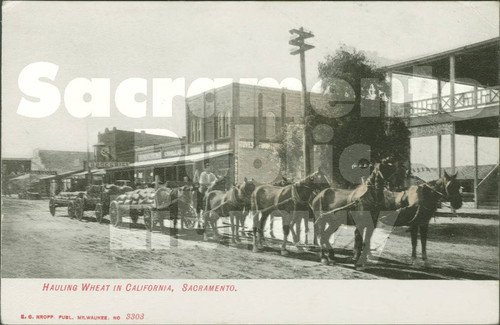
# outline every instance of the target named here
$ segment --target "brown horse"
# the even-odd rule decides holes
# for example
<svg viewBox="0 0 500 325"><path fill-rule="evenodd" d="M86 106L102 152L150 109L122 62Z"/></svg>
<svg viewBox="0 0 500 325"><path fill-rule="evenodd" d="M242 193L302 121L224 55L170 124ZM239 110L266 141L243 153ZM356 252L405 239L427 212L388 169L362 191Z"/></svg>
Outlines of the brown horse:
<svg viewBox="0 0 500 325"><path fill-rule="evenodd" d="M331 216L337 212L337 220L342 222L327 229L326 233L331 235L325 235L327 242L321 241L322 235L316 236L316 242L319 238L320 254L322 263L328 264L328 260L325 256L322 250L323 246L331 247L327 239L336 231L341 224L356 224L355 235L354 255L353 259L359 268L363 264L369 251L371 236L374 230L373 224L375 224L380 211L384 206L384 188L394 176L397 171L396 165L391 157L385 157L381 162L374 165L371 173L367 179L365 184L359 185L356 189L352 190L332 188L327 189L317 195L312 204L312 208L316 214L315 231L316 235L324 230L325 222L325 216ZM369 249L363 249L363 234L366 229L366 240L364 245ZM329 248L329 255L331 260L333 260L333 250ZM347 214L347 211L356 210L356 213ZM351 220L354 216L357 220ZM356 262L360 259L360 265ZM329 211L325 213L322 211Z"/></svg>
<svg viewBox="0 0 500 325"><path fill-rule="evenodd" d="M332 234L336 232L339 226L343 224L356 226L356 236L360 236L361 244L355 245L354 261L357 268L363 268L370 249L370 240L378 220L380 210L376 209L375 196L366 185L362 185L353 191L334 189L328 189L319 194L313 202L313 208L317 216L316 226L320 244L320 257L322 263L327 264L334 259L334 252L329 240ZM445 173L443 177L435 181L411 187L408 191L400 192L393 192L384 190L385 210L396 212L380 218L381 222L394 226L409 225L412 230L412 240L413 250L412 255L416 260L416 231L420 228L421 234L423 259L427 260L426 250L427 228L429 221L437 209L437 203L440 199L451 202L452 206L457 209L461 207L462 203L459 191L459 185L456 179L456 175L450 176ZM366 230L364 245L361 236L364 229ZM324 249L328 250L328 256L325 255ZM324 229L327 223L329 228Z"/></svg>
<svg viewBox="0 0 500 325"><path fill-rule="evenodd" d="M263 233L263 229L267 218L271 212L278 211L282 218L283 230L284 239L281 247L281 253L284 257L289 254L286 248L288 234L290 231L290 224L294 222L298 218L301 213L309 215L309 201L315 190L320 190L330 186L328 181L322 172L318 171L302 180L290 185L282 187L265 184L257 187L253 193L251 199L251 209L253 216L253 252L259 252L263 247L262 243ZM259 221L259 214L261 216Z"/></svg>
<svg viewBox="0 0 500 325"><path fill-rule="evenodd" d="M392 210L396 210L397 213L393 215L389 214L380 218L382 223L392 226L409 226L409 230L411 234L412 250L412 263L417 264L417 250L418 234L420 231L422 250L422 259L426 267L429 266L426 249L427 245L427 236L429 221L435 214L440 200L450 202L451 207L455 209L460 209L462 205L462 199L460 193L460 185L457 179L457 174L449 176L445 171L443 177L436 180L418 185L412 186L406 191L402 192L393 192L387 191L384 193L386 198L386 203Z"/></svg>
<svg viewBox="0 0 500 325"><path fill-rule="evenodd" d="M203 216L205 228L206 230L210 223L214 231L214 237L216 241L219 236L216 225L217 221L220 217L229 217L231 224L231 233L232 231L231 242L234 243L240 241L239 236L239 225L244 223L245 214L250 210L250 199L251 195L255 189L256 185L253 180L248 180L245 178L243 183L233 187L227 191L214 190L207 193L205 199L205 206ZM204 239L207 240L207 233L205 230Z"/></svg>

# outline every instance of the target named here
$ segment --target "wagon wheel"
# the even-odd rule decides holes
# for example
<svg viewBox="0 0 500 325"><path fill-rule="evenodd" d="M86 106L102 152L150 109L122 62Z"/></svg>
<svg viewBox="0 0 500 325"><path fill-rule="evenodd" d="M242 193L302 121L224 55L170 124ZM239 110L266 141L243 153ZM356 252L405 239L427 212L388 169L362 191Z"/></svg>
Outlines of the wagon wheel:
<svg viewBox="0 0 500 325"><path fill-rule="evenodd" d="M75 216L75 213L74 204L71 200L71 202L69 202L68 207L68 215L72 220Z"/></svg>
<svg viewBox="0 0 500 325"><path fill-rule="evenodd" d="M110 222L113 226L118 227L120 224L122 220L121 221L121 217L119 214L119 206L118 202L114 201L113 201L110 206L109 212L110 218Z"/></svg>
<svg viewBox="0 0 500 325"><path fill-rule="evenodd" d="M153 230L154 225L153 222L152 211L149 209L145 209L144 212L144 224L147 230L149 230L151 233Z"/></svg>
<svg viewBox="0 0 500 325"><path fill-rule="evenodd" d="M55 216L56 208L55 203L53 198L51 198L49 202L49 210L52 216Z"/></svg>
<svg viewBox="0 0 500 325"><path fill-rule="evenodd" d="M197 220L195 226L195 230L198 235L200 235L204 234L205 230L204 224L201 220Z"/></svg>
<svg viewBox="0 0 500 325"><path fill-rule="evenodd" d="M103 211L103 209L102 204L98 203L97 205L96 203L95 214L96 220L98 223L102 223L104 218Z"/></svg>
<svg viewBox="0 0 500 325"><path fill-rule="evenodd" d="M84 211L84 204L83 199L79 198L74 201L74 213L76 218L80 221L83 219Z"/></svg>
<svg viewBox="0 0 500 325"><path fill-rule="evenodd" d="M129 214L131 219L134 224L136 224L138 220L139 216L139 211L137 210L131 209Z"/></svg>
<svg viewBox="0 0 500 325"><path fill-rule="evenodd" d="M183 223L185 228L187 229L191 229L195 228L195 226L197 222L190 217L183 217L182 220Z"/></svg>

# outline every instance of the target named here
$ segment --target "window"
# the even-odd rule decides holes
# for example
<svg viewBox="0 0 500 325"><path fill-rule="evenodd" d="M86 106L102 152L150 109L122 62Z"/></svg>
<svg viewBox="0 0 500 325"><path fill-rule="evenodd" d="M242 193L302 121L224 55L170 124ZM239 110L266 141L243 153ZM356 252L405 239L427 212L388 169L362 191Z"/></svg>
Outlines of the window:
<svg viewBox="0 0 500 325"><path fill-rule="evenodd" d="M276 121L275 114L271 113L273 112L268 112L266 113L265 122L265 127L266 137L269 138L274 138L276 135Z"/></svg>
<svg viewBox="0 0 500 325"><path fill-rule="evenodd" d="M190 142L196 142L196 120L194 118L191 120L190 127Z"/></svg>
<svg viewBox="0 0 500 325"><path fill-rule="evenodd" d="M263 127L262 123L263 117L263 96L261 92L258 96L257 119L255 125L255 133L254 140L258 142L260 138L263 133Z"/></svg>
<svg viewBox="0 0 500 325"><path fill-rule="evenodd" d="M229 111L225 113L225 116L224 133L227 138L230 134L231 120L231 112Z"/></svg>
<svg viewBox="0 0 500 325"><path fill-rule="evenodd" d="M220 138L224 137L224 114L222 113L218 113L217 118L218 121L217 122L218 128L217 133L217 137Z"/></svg>
<svg viewBox="0 0 500 325"><path fill-rule="evenodd" d="M216 115L215 121L216 127L215 125L216 138L221 138L228 137L230 134L231 112L221 112Z"/></svg>
<svg viewBox="0 0 500 325"><path fill-rule="evenodd" d="M197 120L196 133L196 142L200 142L202 138L201 135L202 125L202 121L199 117Z"/></svg>

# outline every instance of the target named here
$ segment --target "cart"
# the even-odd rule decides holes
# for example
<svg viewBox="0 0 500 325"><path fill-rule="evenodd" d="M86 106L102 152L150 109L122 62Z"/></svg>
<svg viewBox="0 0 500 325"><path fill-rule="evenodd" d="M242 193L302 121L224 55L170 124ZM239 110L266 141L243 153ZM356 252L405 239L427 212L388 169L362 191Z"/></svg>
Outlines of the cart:
<svg viewBox="0 0 500 325"><path fill-rule="evenodd" d="M124 217L129 217L133 223L137 223L139 217L142 217L145 227L152 232L156 224L159 223L162 233L164 229L163 220L174 220L174 230L178 219L181 219L181 229L196 229L198 233L203 233L203 229L201 219L198 215L191 199L191 195L192 189L185 187L172 188L161 187L156 190L152 188L137 190L117 196L111 203L109 209L110 221L113 226L118 227L122 222Z"/></svg>
<svg viewBox="0 0 500 325"><path fill-rule="evenodd" d="M133 190L130 186L125 185L121 186L110 184L103 186L103 190L101 193L101 197L100 202L97 203L95 207L95 217L98 223L103 223L105 216L110 215L110 208L111 202L113 202L117 197Z"/></svg>
<svg viewBox="0 0 500 325"><path fill-rule="evenodd" d="M80 192L62 192L50 198L49 203L49 210L52 216L55 216L57 207L67 207L68 216L71 218L75 218L75 201L79 198L83 197L85 192L78 191Z"/></svg>

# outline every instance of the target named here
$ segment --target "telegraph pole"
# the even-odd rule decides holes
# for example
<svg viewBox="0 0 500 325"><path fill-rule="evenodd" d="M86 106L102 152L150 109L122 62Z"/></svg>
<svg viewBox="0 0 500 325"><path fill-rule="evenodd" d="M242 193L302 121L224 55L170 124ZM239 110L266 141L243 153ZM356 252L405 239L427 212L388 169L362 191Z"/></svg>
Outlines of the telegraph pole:
<svg viewBox="0 0 500 325"><path fill-rule="evenodd" d="M306 51L314 48L314 46L305 43L305 39L313 37L315 36L312 32L304 30L302 26L298 29L292 29L289 31L292 36L289 42L290 45L298 46L289 53L292 55L300 54L300 63L301 75L302 91L304 115L304 176L311 174L311 156L312 144L310 132L307 122L307 118L310 114L309 109L309 97L306 84L305 61L305 53Z"/></svg>

